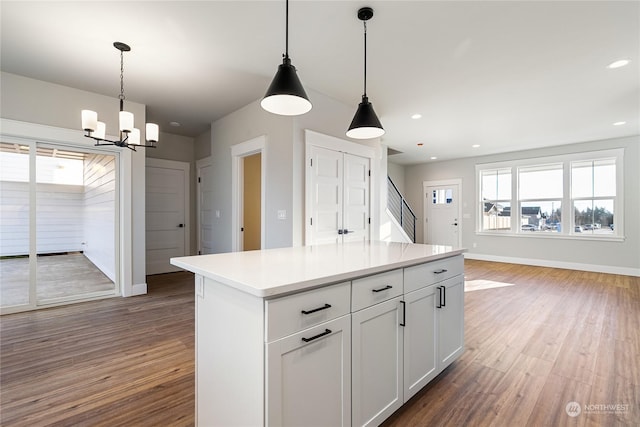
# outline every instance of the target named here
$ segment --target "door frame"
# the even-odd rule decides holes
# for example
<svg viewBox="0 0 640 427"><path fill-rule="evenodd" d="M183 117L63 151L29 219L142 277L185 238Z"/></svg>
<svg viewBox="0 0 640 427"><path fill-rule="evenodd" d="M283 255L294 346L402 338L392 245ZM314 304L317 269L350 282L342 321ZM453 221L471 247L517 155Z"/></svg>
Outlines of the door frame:
<svg viewBox="0 0 640 427"><path fill-rule="evenodd" d="M190 222L190 163L188 162L169 160L147 157L146 162L145 169L149 167L155 168L179 170L183 172L185 177L183 190L184 198L183 200L185 208L184 229L185 234L184 239L185 256L190 255L190 229L191 231ZM145 266L146 264L146 255L147 251L145 246ZM146 227L145 229L145 240L146 238ZM145 195L146 193L146 186L145 188Z"/></svg>
<svg viewBox="0 0 640 427"><path fill-rule="evenodd" d="M196 161L196 231L196 250L198 255L200 255L202 251L202 194L201 190L202 186L201 177L201 169L205 167L213 166L213 156L209 156Z"/></svg>
<svg viewBox="0 0 640 427"><path fill-rule="evenodd" d="M36 198L36 156L35 151L38 144L52 145L95 153L114 155L116 163L116 182L115 235L115 293L106 297L136 295L146 293L146 284L133 284L133 232L131 221L126 218L133 218L133 205L131 185L134 173L132 167L134 160L130 150L123 150L116 146L95 147L93 141L89 141L77 130L9 119L0 118L0 136L3 142L16 143L30 147L30 169L29 174L30 202L29 225L30 229L29 246L29 266L30 284L28 304L0 308L1 315L74 303L83 299L55 302L44 305L37 305L35 286L37 272L36 259L37 253L35 232L36 224L36 214L35 210ZM111 139L116 139L114 135L107 135ZM91 300L102 297L97 296Z"/></svg>
<svg viewBox="0 0 640 427"><path fill-rule="evenodd" d="M311 225L311 218L312 204L311 195L313 194L312 181L312 171L310 167L311 157L311 147L313 146L358 156L368 158L370 163L371 174L369 182L369 214L371 219L371 223L369 229L369 240L372 240L372 236L378 236L379 230L378 222L379 212L376 195L379 188L376 184L378 175L378 162L375 161L375 149L371 147L305 129L305 212L304 216L305 222L305 232L304 245L310 245L313 240L313 228ZM375 234L371 231L375 229Z"/></svg>
<svg viewBox="0 0 640 427"><path fill-rule="evenodd" d="M242 251L242 233L240 225L243 221L243 158L255 154L261 153L261 249L265 249L266 233L265 220L266 184L266 136L262 135L250 140L237 144L231 146L232 174L232 188L231 192L232 200L232 213L231 217L232 233L232 245L231 249L233 252Z"/></svg>
<svg viewBox="0 0 640 427"><path fill-rule="evenodd" d="M458 222L458 238L457 247L462 247L462 205L461 201L462 189L462 178L454 178L452 179L428 181L423 181L423 217L424 221L422 222L423 230L423 242L427 242L427 202L426 189L430 187L452 185L458 185L458 210L457 214Z"/></svg>

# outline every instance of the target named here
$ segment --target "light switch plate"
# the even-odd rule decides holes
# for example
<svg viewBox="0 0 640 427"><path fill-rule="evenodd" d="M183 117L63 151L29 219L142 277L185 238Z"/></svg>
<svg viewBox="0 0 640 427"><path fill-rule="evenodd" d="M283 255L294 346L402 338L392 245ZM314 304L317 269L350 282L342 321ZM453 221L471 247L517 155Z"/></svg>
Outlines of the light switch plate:
<svg viewBox="0 0 640 427"><path fill-rule="evenodd" d="M286 220L287 216L286 214L286 210L278 210L277 214L277 218L280 220Z"/></svg>

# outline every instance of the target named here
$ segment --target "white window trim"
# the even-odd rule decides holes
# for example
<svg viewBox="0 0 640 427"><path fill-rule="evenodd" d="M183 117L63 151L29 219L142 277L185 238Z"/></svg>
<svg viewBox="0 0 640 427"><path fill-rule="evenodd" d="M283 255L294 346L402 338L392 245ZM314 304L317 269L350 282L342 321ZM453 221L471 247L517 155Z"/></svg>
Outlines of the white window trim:
<svg viewBox="0 0 640 427"><path fill-rule="evenodd" d="M530 238L570 239L581 240L608 241L625 241L624 226L624 147L615 149L592 151L545 157L541 157L477 164L475 168L476 186L476 235ZM511 212L520 212L520 203L524 200L519 200L518 188L518 169L522 167L542 165L551 163L563 163L563 187L562 208L562 233L540 233L522 232L519 228L519 215L515 217L516 221L511 220L511 230L498 230L494 231L482 230L481 185L480 173L484 170L491 169L503 169L510 168L512 181ZM586 233L581 235L574 232L574 220L572 212L573 202L571 195L571 162L594 159L615 158L616 170L615 225L614 235L597 235Z"/></svg>

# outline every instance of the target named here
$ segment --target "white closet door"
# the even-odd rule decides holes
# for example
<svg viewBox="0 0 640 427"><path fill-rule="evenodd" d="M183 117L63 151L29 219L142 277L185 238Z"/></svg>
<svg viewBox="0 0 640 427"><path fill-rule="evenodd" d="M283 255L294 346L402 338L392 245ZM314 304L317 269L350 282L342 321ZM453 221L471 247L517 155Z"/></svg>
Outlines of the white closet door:
<svg viewBox="0 0 640 427"><path fill-rule="evenodd" d="M157 274L182 270L168 263L171 257L186 256L186 200L185 185L188 175L188 169L173 168L165 166L158 167L147 165L146 170L146 274Z"/></svg>
<svg viewBox="0 0 640 427"><path fill-rule="evenodd" d="M343 153L313 146L311 152L312 192L312 204L311 223L313 239L312 244L334 243L340 241L341 237L337 230L342 228L343 216L342 200L343 196Z"/></svg>
<svg viewBox="0 0 640 427"><path fill-rule="evenodd" d="M310 167L311 193L310 216L311 238L306 244L318 244L369 240L370 224L370 159L320 147L312 146L311 151Z"/></svg>
<svg viewBox="0 0 640 427"><path fill-rule="evenodd" d="M370 167L368 158L348 154L344 154L344 184L343 213L343 221L342 228L347 231L343 236L344 241L365 241L369 240L369 220L370 216L369 203L370 179L369 175Z"/></svg>

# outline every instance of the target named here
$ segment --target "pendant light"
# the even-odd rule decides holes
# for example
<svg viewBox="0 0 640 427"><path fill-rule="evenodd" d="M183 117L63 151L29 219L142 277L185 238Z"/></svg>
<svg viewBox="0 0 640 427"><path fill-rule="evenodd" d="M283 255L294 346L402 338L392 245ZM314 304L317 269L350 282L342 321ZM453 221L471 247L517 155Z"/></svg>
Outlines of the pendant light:
<svg viewBox="0 0 640 427"><path fill-rule="evenodd" d="M311 110L312 105L297 75L296 69L291 63L288 53L288 17L289 13L288 0L286 0L286 37L285 52L283 55L283 63L279 66L276 74L264 97L261 102L261 106L265 110L278 115L294 116L303 114Z"/></svg>
<svg viewBox="0 0 640 427"><path fill-rule="evenodd" d="M356 113L346 134L348 137L356 139L368 139L382 136L385 132L375 112L371 103L369 102L366 90L366 65L367 61L366 57L367 49L367 27L366 22L373 17L373 9L369 7L364 7L359 9L357 15L364 25L364 93L362 97L362 101L358 107Z"/></svg>

